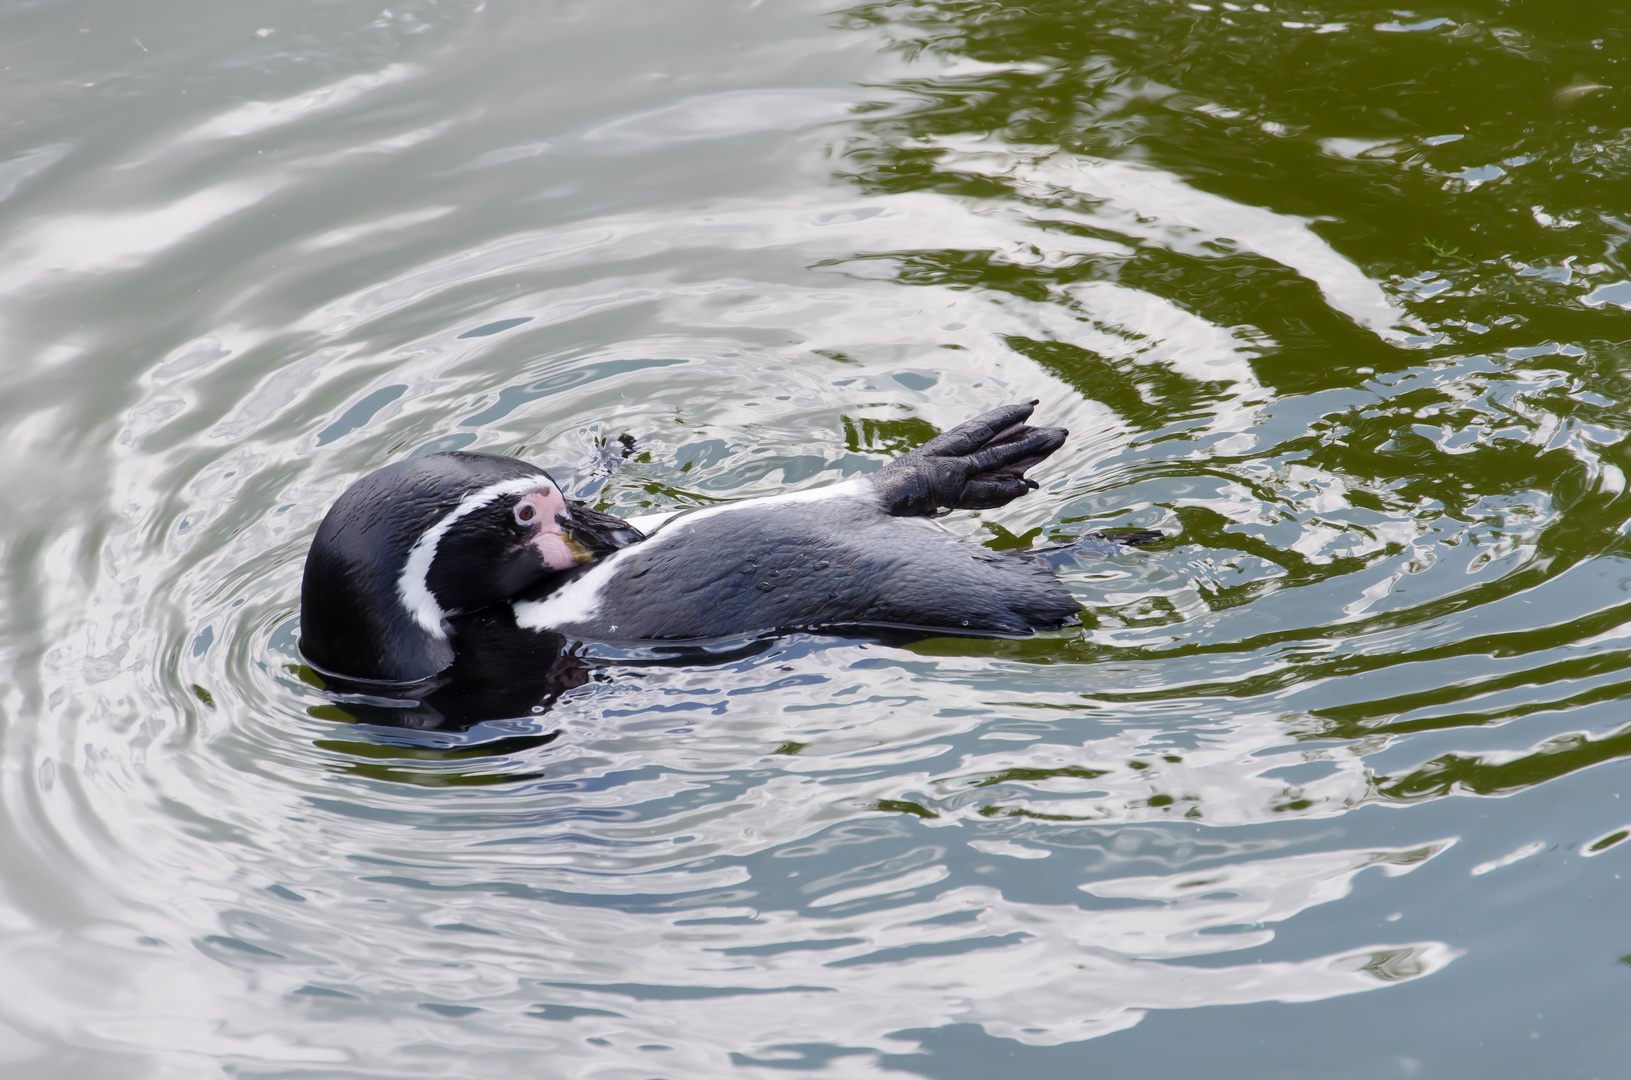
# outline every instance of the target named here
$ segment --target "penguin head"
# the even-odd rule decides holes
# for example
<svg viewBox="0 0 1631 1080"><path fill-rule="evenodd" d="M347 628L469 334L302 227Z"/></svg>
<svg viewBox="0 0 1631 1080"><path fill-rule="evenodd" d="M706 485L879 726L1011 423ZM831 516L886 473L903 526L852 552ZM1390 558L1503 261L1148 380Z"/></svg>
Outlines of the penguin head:
<svg viewBox="0 0 1631 1080"><path fill-rule="evenodd" d="M353 681L407 683L429 679L448 667L455 655L449 619L508 600L640 536L623 523L569 502L546 471L519 459L468 452L442 452L396 462L359 479L336 500L319 527L306 560L302 588L300 650L315 668Z"/></svg>

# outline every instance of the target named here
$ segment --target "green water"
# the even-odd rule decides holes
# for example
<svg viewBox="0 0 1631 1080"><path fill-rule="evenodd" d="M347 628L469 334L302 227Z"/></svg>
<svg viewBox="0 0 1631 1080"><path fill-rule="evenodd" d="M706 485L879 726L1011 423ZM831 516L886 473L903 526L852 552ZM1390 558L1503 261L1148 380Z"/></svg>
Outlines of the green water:
<svg viewBox="0 0 1631 1080"><path fill-rule="evenodd" d="M513 3L0 3L0 448L0 672L0 1070L8 1077L1082 1078L1619 1077L1628 1059L1631 575L1626 558L1631 202L1631 8L1518 0L1420 8L1262 3ZM946 523L997 548L1115 526L1164 530L1154 549L1067 568L1083 625L1021 641L866 642L796 635L712 664L609 664L547 709L457 732L401 732L362 724L303 676L295 646L301 559L328 502L364 472L413 452L464 446L568 465L624 432L640 444L600 497L622 515L833 483L996 403L1030 398L1073 434L1024 501Z"/></svg>

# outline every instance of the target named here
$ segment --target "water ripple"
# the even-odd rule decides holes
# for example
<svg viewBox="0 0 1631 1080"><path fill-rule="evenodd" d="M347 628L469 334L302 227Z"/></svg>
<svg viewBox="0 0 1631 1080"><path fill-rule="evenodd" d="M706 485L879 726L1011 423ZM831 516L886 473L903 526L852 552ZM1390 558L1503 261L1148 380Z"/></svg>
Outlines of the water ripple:
<svg viewBox="0 0 1631 1080"><path fill-rule="evenodd" d="M1234 1058L1207 1016L1268 1042L1374 1065L1375 1037L1420 1012L1431 1049L1451 1025L1496 1047L1535 984L1558 996L1574 1045L1609 1046L1592 956L1612 943L1626 756L1626 468L1623 224L1596 205L1625 165L1605 92L1551 104L1588 51L1470 13L1381 26L1334 9L1287 18L1237 5L1104 5L1085 28L1075 7L978 4L526 9L414 2L391 9L215 13L185 42L142 26L139 50L66 14L28 14L37 115L0 140L0 325L13 357L0 399L5 578L0 691L0 1062L24 1075L525 1076L636 1077L974 1075L988 1050L1027 1075L1080 1075L1084 1062L1178 1072ZM859 474L995 402L1031 398L1073 433L1027 500L945 523L999 550L1113 526L1162 529L1163 544L1066 567L1083 625L1025 640L868 641L794 634L706 657L589 651L537 707L458 731L389 727L378 707L329 695L296 653L300 565L323 510L359 474L407 454L465 446L566 467L627 432L638 449L594 497L625 516L821 484ZM1445 1075L1518 1067L1471 1051L1433 1066ZM1506 75L1470 77L1452 47ZM1293 1067L1242 1049L1243 1069ZM1548 111L1518 124L1524 93Z"/></svg>

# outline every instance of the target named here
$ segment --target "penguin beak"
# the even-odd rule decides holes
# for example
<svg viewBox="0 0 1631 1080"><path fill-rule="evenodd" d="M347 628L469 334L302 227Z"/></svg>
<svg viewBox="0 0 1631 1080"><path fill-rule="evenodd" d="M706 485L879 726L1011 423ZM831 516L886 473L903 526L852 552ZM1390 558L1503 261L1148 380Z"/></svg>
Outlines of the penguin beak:
<svg viewBox="0 0 1631 1080"><path fill-rule="evenodd" d="M645 539L644 535L626 522L613 516L596 510L581 502L573 501L569 506L569 515L562 523L565 540L588 552L588 558L600 557Z"/></svg>
<svg viewBox="0 0 1631 1080"><path fill-rule="evenodd" d="M570 521L561 523L562 527L559 534L562 545L575 561L578 566L594 560L594 554L567 531L570 527Z"/></svg>

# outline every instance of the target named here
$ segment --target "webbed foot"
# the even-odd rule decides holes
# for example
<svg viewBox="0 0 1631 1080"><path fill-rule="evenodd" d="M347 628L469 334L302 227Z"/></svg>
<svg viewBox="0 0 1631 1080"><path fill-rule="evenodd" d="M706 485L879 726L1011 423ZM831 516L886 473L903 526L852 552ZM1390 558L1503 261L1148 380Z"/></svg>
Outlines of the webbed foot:
<svg viewBox="0 0 1631 1080"><path fill-rule="evenodd" d="M890 513L896 516L930 516L944 509L980 509L1000 506L1039 486L1023 473L1059 448L1069 434L1064 428L1041 428L1025 425L1038 401L1000 407L966 422L887 464L871 477Z"/></svg>

